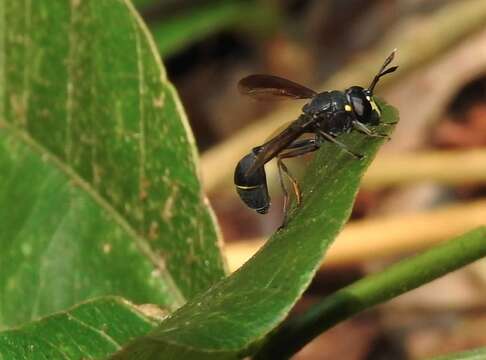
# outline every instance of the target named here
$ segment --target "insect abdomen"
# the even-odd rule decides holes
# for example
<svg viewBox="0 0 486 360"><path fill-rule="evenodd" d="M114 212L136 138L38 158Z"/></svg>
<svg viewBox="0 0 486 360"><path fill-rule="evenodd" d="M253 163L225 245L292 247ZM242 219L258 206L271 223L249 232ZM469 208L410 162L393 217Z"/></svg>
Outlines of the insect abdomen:
<svg viewBox="0 0 486 360"><path fill-rule="evenodd" d="M246 174L247 170L251 167L255 160L256 155L252 152L242 158L235 169L234 177L234 181L236 188L238 194L244 203L250 208L255 209L258 213L265 214L268 210L270 206L270 198L268 191L265 171L263 166L255 170L254 173L248 176Z"/></svg>

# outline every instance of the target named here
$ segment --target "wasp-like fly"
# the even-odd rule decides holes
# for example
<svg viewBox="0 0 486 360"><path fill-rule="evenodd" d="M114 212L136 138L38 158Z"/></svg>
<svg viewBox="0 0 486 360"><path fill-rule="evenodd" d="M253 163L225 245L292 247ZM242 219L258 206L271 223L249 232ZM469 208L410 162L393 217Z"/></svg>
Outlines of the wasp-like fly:
<svg viewBox="0 0 486 360"><path fill-rule="evenodd" d="M240 80L238 85L240 92L258 99L272 98L311 99L302 109L302 114L281 132L263 144L254 148L240 160L235 169L234 180L238 194L245 204L259 213L263 214L268 211L270 204L264 165L276 156L280 182L284 195L284 213L286 218L289 196L283 178L283 173L287 176L296 195L297 206L301 201L301 193L297 182L289 172L282 159L300 156L317 150L324 141L332 142L354 158L361 159L363 156L350 150L346 145L336 139L339 134L346 133L355 130L373 137L388 137L375 131L368 126L375 126L380 124L381 112L379 105L374 101L373 92L375 87L381 77L395 71L399 66L387 67L393 61L395 54L395 49L386 59L383 65L366 89L359 86L353 86L343 91L334 90L318 93L304 86L283 78L269 75L251 75ZM311 138L297 139L306 132L315 135Z"/></svg>

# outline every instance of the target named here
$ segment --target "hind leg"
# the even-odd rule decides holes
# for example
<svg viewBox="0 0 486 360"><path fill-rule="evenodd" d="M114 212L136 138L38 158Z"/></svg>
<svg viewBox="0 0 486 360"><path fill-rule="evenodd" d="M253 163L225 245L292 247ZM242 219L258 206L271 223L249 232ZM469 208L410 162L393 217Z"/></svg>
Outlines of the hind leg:
<svg viewBox="0 0 486 360"><path fill-rule="evenodd" d="M302 197L300 189L297 180L293 177L285 164L284 165L283 159L291 158L301 156L316 151L320 146L318 139L306 139L297 141L291 144L287 149L291 149L291 150L283 152L277 156L277 163L280 183L284 196L284 204L283 208L284 218L281 228L285 226L288 220L289 200L289 194L283 179L283 174L285 174L292 186L296 198L297 206L300 206Z"/></svg>

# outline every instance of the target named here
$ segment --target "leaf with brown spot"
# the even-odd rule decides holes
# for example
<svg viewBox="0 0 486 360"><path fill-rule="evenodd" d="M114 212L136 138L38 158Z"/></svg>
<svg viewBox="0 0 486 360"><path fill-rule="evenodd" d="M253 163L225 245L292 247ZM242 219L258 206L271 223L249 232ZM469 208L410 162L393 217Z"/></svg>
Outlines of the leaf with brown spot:
<svg viewBox="0 0 486 360"><path fill-rule="evenodd" d="M224 276L225 272L218 244L218 230L203 195L197 173L195 144L177 94L168 80L152 40L140 18L128 0L39 0L17 1L0 0L0 247L0 327L14 326L63 309L95 296L120 295L136 303L157 303L173 311ZM170 216L160 216L168 206ZM187 238L198 239L189 244Z"/></svg>

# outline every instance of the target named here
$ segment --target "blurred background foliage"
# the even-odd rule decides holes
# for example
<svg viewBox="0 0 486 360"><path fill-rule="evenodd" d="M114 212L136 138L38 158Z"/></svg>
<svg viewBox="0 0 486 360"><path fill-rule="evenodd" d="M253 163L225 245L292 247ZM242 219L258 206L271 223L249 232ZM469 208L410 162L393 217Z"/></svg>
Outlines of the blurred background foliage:
<svg viewBox="0 0 486 360"><path fill-rule="evenodd" d="M232 185L232 171L237 161L254 146L258 145L280 124L295 119L303 103L257 102L242 98L236 90L237 80L251 73L269 73L285 77L320 90L367 84L386 54L395 47L400 70L381 84L377 92L400 111L401 121L394 135L366 175L354 209L352 219L328 254L326 263L295 311L299 312L324 296L366 274L380 269L390 262L461 233L486 221L486 2L482 0L230 0L139 0L134 2L153 33L171 80L176 85L190 119L202 157L202 173L205 186L222 228L230 266L236 269L281 222L281 195L271 166L268 171L273 203L272 211L266 217L254 214L239 202ZM305 348L295 359L416 359L486 345L486 303L483 295L486 290L486 263L480 262L336 327ZM296 174L303 173L307 159L288 161Z"/></svg>

